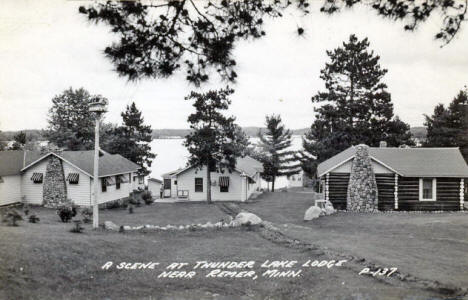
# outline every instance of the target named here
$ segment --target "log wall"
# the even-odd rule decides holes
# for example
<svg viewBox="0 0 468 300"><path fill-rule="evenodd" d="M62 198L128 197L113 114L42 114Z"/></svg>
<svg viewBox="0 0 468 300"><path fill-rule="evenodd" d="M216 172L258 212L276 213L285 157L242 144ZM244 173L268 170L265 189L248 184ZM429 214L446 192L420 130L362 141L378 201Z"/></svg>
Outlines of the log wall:
<svg viewBox="0 0 468 300"><path fill-rule="evenodd" d="M419 201L419 178L413 177L399 177L398 188L399 210L419 210L423 211L434 210L444 210L451 211L460 209L460 200L459 196L460 190L460 178L437 178L436 201Z"/></svg>
<svg viewBox="0 0 468 300"><path fill-rule="evenodd" d="M392 174L375 174L377 184L378 192L378 210L393 210L394 208L395 194L394 196L395 188L395 176L392 172Z"/></svg>
<svg viewBox="0 0 468 300"><path fill-rule="evenodd" d="M342 210L346 209L347 189L349 181L350 175L349 173L330 173L329 178L329 201L333 204L334 208Z"/></svg>

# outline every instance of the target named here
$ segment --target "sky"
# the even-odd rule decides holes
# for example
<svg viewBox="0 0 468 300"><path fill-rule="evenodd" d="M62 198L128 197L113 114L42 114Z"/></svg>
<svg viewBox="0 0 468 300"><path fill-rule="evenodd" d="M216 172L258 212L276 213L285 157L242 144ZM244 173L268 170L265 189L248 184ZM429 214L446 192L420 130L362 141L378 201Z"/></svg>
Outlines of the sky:
<svg viewBox="0 0 468 300"><path fill-rule="evenodd" d="M319 76L327 60L326 51L338 47L354 33L360 38L368 37L371 49L381 57L380 64L389 71L383 80L392 96L395 114L412 126L422 126L425 114L431 114L435 105L439 103L448 104L468 82L468 32L465 27L449 45L444 46L433 38L441 23L440 15L436 14L414 32L403 31L404 23L381 18L365 7L356 7L333 16L321 14L315 8L310 15L303 17L291 11L282 18L266 22L265 29L267 36L261 40L239 43L234 51L237 62L238 82L229 85L235 89L229 113L237 117L237 123L242 126L263 126L267 114L280 114L287 127L293 129L309 127L314 119L314 106L310 98L325 87ZM106 116L106 122L121 123L120 113L133 101L142 112L146 122L155 129L168 128L188 128L187 117L193 110L192 103L183 99L191 91L225 87L226 83L215 80L198 89L184 80L184 71L168 79L148 80L131 83L116 74L111 63L103 56L103 49L113 41L108 26L89 24L84 15L78 14L78 7L88 1L32 0L1 0L0 5L0 131L47 128L47 115L52 103L51 99L66 89L83 87L93 94L100 94L109 99L109 110ZM298 27L306 28L303 37L295 34Z"/></svg>

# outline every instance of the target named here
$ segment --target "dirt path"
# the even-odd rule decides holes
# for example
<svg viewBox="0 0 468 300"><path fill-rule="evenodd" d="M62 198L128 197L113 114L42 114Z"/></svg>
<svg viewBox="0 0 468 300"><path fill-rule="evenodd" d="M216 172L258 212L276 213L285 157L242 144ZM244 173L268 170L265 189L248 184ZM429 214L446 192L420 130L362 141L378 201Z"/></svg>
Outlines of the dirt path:
<svg viewBox="0 0 468 300"><path fill-rule="evenodd" d="M343 268L351 271L355 274L359 274L365 267L373 270L386 268L381 262L371 261L365 258L350 254L343 251L339 251L315 244L310 243L301 239L290 236L281 229L281 224L270 222L264 219L263 226L256 228L256 232L263 238L273 243L280 245L284 247L309 251L316 256L323 256L325 260L347 260ZM445 283L434 280L430 280L421 278L408 273L404 273L400 271L396 271L390 277L366 275L380 282L396 287L417 288L423 290L432 292L444 298L462 297L468 295L468 289ZM219 209L233 217L241 211L247 211L238 205L233 203L225 203L223 204L218 204ZM290 226L297 227L306 230L310 230L310 228L294 224L287 224Z"/></svg>

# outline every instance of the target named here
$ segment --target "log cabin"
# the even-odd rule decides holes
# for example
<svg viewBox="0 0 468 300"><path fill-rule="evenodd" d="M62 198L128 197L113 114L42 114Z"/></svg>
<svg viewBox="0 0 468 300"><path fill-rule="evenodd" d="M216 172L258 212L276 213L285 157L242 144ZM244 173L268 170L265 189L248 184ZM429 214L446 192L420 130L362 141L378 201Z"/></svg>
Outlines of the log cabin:
<svg viewBox="0 0 468 300"><path fill-rule="evenodd" d="M360 146L366 147L377 189L375 196L378 210L429 211L448 211L463 210L465 205L466 183L468 176L468 167L458 148L396 148L386 147L385 143L381 143L381 147L369 147L364 145L353 146L319 164L317 170L317 175L323 187L325 199L330 201L336 209L349 209L349 201L350 179L356 159L357 150ZM364 173L360 171L358 175Z"/></svg>

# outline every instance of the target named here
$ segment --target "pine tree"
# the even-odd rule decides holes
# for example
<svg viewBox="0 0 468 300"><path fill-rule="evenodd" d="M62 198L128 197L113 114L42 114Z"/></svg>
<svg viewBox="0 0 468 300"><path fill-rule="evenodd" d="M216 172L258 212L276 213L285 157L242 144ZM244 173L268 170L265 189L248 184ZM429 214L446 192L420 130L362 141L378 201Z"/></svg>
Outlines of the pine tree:
<svg viewBox="0 0 468 300"><path fill-rule="evenodd" d="M393 106L390 95L387 91L387 85L381 81L388 70L381 68L379 63L380 57L368 51L369 43L367 38L359 40L355 35L351 35L348 42L344 42L342 46L327 52L330 60L321 71L320 78L325 81L326 91L317 93L312 99L312 103L327 103L315 109L316 113L314 122L303 140L304 151L300 157L304 170L309 176L315 173L315 169L317 164L353 145L362 143L372 146L377 146L380 141L387 141L388 146L413 145L408 125L404 123L397 117L393 118Z"/></svg>
<svg viewBox="0 0 468 300"><path fill-rule="evenodd" d="M443 104L438 104L434 109L432 116L425 116L426 120L425 125L427 128L427 138L424 145L428 147L459 147L466 161L468 162L468 93L466 87L458 93L458 94L446 109Z"/></svg>
<svg viewBox="0 0 468 300"><path fill-rule="evenodd" d="M108 25L116 39L103 51L110 60L119 74L133 80L148 78L166 78L174 75L181 70L185 71L187 81L198 85L209 80L211 70L217 71L224 80L235 81L237 77L236 71L235 46L242 40L257 40L266 35L265 20L274 20L290 13L287 9L295 9L305 15L316 9L325 14L335 14L343 9L359 5L367 6L381 16L389 19L406 21L405 30L414 30L418 24L426 22L431 14L438 13L444 22L434 37L448 44L460 30L466 19L467 10L465 1L445 0L427 0L423 1L405 0L334 0L320 1L324 4L320 8L315 5L316 0L268 0L263 1L257 0L229 1L225 0L205 1L181 0L163 0L159 1L97 1L92 4L79 7L79 12L86 15L90 23ZM304 35L305 29L301 27L295 32L299 35Z"/></svg>
<svg viewBox="0 0 468 300"><path fill-rule="evenodd" d="M110 153L119 154L140 166L139 176L147 176L150 172L149 168L151 168L152 160L157 156L151 152L152 131L151 126L144 124L144 119L142 116L142 112L137 109L136 105L133 101L132 104L127 106L125 111L121 113L123 121L122 125L113 129L112 139L108 141L106 146L105 146Z"/></svg>
<svg viewBox="0 0 468 300"><path fill-rule="evenodd" d="M272 115L270 116L266 116L266 132L257 134L260 140L258 147L263 155L260 160L263 164L264 169L263 176L264 179L272 182L272 193L275 189L275 181L278 176L288 176L300 173L300 166L297 161L296 156L296 151L288 150L291 146L292 142L292 134L290 130L286 129L282 122L280 115Z"/></svg>
<svg viewBox="0 0 468 300"><path fill-rule="evenodd" d="M205 93L201 93L193 92L184 99L189 100L195 99L193 106L197 110L188 117L188 121L192 130L187 136L184 144L187 148L190 154L189 165L194 166L199 169L206 168L206 198L208 203L211 203L211 172L218 171L222 172L226 169L230 172L235 169L237 158L245 155L248 144L248 139L239 126L235 124L235 116L227 117L223 115L223 111L227 110L231 102L228 98L234 91L228 88L217 90L211 90Z"/></svg>

